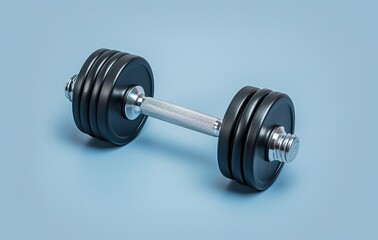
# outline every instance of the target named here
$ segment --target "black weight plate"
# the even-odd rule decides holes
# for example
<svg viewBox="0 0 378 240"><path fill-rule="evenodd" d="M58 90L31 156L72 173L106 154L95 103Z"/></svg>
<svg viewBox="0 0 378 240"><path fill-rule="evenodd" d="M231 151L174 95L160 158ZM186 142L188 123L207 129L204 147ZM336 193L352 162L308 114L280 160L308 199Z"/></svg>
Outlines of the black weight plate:
<svg viewBox="0 0 378 240"><path fill-rule="evenodd" d="M103 138L100 133L99 130L97 120L97 108L99 96L104 80L108 73L111 68L118 59L127 54L127 53L122 52L118 52L107 60L104 64L97 76L95 80L90 99L89 108L89 121L92 132L95 137L99 138Z"/></svg>
<svg viewBox="0 0 378 240"><path fill-rule="evenodd" d="M87 59L84 63L78 75L73 92L72 108L74 121L79 130L85 133L81 123L80 112L80 106L82 89L84 84L85 79L93 64L100 55L104 52L108 50L109 49L99 49L92 53Z"/></svg>
<svg viewBox="0 0 378 240"><path fill-rule="evenodd" d="M113 55L119 51L109 50L101 54L96 60L93 64L90 71L88 73L83 85L80 106L80 115L81 123L83 128L86 133L92 136L94 136L90 126L89 119L89 103L92 91L94 84L94 82L99 72L106 61Z"/></svg>
<svg viewBox="0 0 378 240"><path fill-rule="evenodd" d="M242 160L243 158L244 144L246 140L246 136L248 129L248 127L253 118L253 116L258 108L258 107L265 97L272 91L267 89L260 89L252 96L244 108L237 126L236 125L235 135L232 148L231 155L231 171L233 176L236 181L242 184L246 184L243 174L243 169Z"/></svg>
<svg viewBox="0 0 378 240"><path fill-rule="evenodd" d="M124 145L130 142L138 135L144 124L148 116L141 115L134 120L128 120L124 114L124 96L129 87L137 85L143 87L146 96L153 96L154 84L152 71L148 63L144 58L129 54L120 58L111 69L105 79L99 95L97 114L98 127L103 139L117 145Z"/></svg>
<svg viewBox="0 0 378 240"><path fill-rule="evenodd" d="M294 133L295 121L295 112L293 103L287 95L277 92L272 92L264 99L258 108L250 124L244 148L243 161L243 169L246 182L249 186L253 187L259 190L264 190L271 186L279 174L284 164L278 161L268 162L267 159L267 144L270 133L277 126L284 126L286 133Z"/></svg>
<svg viewBox="0 0 378 240"><path fill-rule="evenodd" d="M218 143L217 153L218 159L218 165L221 172L224 176L228 178L233 179L231 169L231 164L230 160L231 156L231 149L234 135L235 127L240 116L242 110L249 99L258 89L250 86L246 86L239 90L232 100L227 109L224 117L222 123L221 129L219 134Z"/></svg>

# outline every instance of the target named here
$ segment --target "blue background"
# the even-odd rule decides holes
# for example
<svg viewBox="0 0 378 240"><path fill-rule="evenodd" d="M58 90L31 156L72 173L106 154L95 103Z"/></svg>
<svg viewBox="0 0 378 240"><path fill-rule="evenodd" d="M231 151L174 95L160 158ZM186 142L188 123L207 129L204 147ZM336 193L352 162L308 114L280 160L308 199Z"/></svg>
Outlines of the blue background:
<svg viewBox="0 0 378 240"><path fill-rule="evenodd" d="M378 182L377 127L378 6L377 1L299 1L292 1L140 1L3 1L0 9L1 83L0 227L0 239L277 239L378 239ZM113 147L79 132L73 122L70 103L64 96L64 84L71 75L77 73L88 55L101 46L131 52L146 58L154 69L156 97L222 118L231 99L240 88L246 85L270 88L290 94L295 104L297 113L296 133L301 137L301 149L295 162L285 167L274 185L266 191L257 193L223 177L218 170L216 158L217 139L150 119L139 137L126 147Z"/></svg>

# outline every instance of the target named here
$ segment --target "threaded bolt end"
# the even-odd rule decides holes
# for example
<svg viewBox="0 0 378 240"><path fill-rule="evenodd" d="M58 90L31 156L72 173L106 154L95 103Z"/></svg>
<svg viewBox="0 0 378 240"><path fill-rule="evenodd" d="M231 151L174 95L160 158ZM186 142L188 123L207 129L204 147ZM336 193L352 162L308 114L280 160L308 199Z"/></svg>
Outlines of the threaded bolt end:
<svg viewBox="0 0 378 240"><path fill-rule="evenodd" d="M272 132L268 141L268 159L270 162L275 161L279 161L284 163L288 163L294 160L298 152L299 146L299 139L295 134L286 133L283 126L277 126Z"/></svg>
<svg viewBox="0 0 378 240"><path fill-rule="evenodd" d="M75 75L71 77L70 77L67 82L65 86L65 95L68 100L72 102L73 95L73 91L75 83L77 79L77 76L79 75Z"/></svg>

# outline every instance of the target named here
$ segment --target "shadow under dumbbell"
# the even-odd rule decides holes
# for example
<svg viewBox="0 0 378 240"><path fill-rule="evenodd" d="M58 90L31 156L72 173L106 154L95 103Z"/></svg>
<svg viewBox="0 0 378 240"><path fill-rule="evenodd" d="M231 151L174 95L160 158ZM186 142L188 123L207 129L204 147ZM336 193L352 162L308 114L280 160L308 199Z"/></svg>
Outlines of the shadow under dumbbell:
<svg viewBox="0 0 378 240"><path fill-rule="evenodd" d="M176 160L189 161L195 165L205 173L206 178L214 178L214 181L222 177L218 170L216 156L211 157L199 149L196 151L176 142L166 140L157 140L157 139L142 135L137 137L134 143L138 147L142 148L144 150L147 148L151 151L167 153L175 157ZM56 129L58 132L58 136L68 142L78 145L84 145L90 148L101 150L114 150L122 148L122 146L117 146L102 140L90 137L81 133L72 125L67 123L69 121L62 121ZM245 185L241 185L235 181L231 180L226 185L222 184L216 184L211 186L239 195L254 195L260 193L260 191L251 188ZM202 181L209 181L207 179Z"/></svg>
<svg viewBox="0 0 378 240"><path fill-rule="evenodd" d="M56 127L54 128L57 132L57 136L65 142L68 143L75 145L82 145L86 143L87 137L79 132L78 131L70 122L66 121L58 121L58 123Z"/></svg>
<svg viewBox="0 0 378 240"><path fill-rule="evenodd" d="M121 147L116 145L115 145L100 139L94 138L90 138L86 143L87 146L92 148L101 149L115 149Z"/></svg>
<svg viewBox="0 0 378 240"><path fill-rule="evenodd" d="M61 121L57 127L55 129L57 130L57 134L60 138L64 138L65 142L68 142L77 145L85 145L91 148L98 149L116 149L120 147L115 145L114 145L105 141L95 138L89 136L81 133L76 127L68 122L70 121Z"/></svg>
<svg viewBox="0 0 378 240"><path fill-rule="evenodd" d="M227 186L226 185L226 189L234 193L246 195L257 194L261 193L263 191L259 191L250 187L246 185L243 185L235 181L231 180Z"/></svg>

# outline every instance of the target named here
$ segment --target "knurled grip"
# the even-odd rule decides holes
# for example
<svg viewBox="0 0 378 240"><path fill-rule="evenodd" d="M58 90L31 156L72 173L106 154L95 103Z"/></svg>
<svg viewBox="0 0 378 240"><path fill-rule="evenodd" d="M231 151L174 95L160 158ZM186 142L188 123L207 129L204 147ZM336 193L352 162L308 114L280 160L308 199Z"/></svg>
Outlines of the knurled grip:
<svg viewBox="0 0 378 240"><path fill-rule="evenodd" d="M145 115L149 116L180 126L199 132L209 135L217 137L218 136L222 121L221 119L188 109L175 105L153 98L149 97L145 97L140 106L141 112Z"/></svg>

